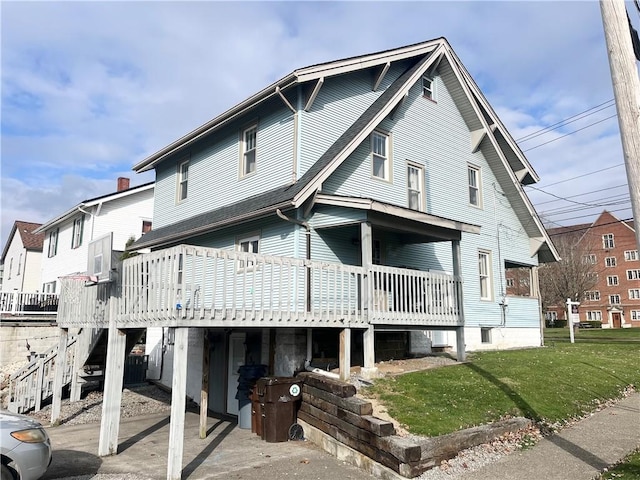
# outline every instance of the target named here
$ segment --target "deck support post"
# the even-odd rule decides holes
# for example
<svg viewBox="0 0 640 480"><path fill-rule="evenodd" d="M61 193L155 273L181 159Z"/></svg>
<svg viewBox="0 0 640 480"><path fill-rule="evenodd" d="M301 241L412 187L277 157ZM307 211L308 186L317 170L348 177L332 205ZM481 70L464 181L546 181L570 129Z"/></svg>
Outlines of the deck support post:
<svg viewBox="0 0 640 480"><path fill-rule="evenodd" d="M38 365L36 385L35 398L35 407L34 409L36 413L41 410L42 400L42 392L44 384L44 358L40 358L38 361Z"/></svg>
<svg viewBox="0 0 640 480"><path fill-rule="evenodd" d="M67 348L68 338L68 328L60 328L58 347L55 363L55 373L53 386L52 399L51 425L57 425L60 420L61 412L62 392L66 367Z"/></svg>
<svg viewBox="0 0 640 480"><path fill-rule="evenodd" d="M310 366L313 356L313 336L312 329L307 327L306 332L307 338L306 343L307 351L306 356L306 360Z"/></svg>
<svg viewBox="0 0 640 480"><path fill-rule="evenodd" d="M340 380L344 381L348 381L350 378L351 356L351 328L343 328L340 333L339 360L339 370Z"/></svg>
<svg viewBox="0 0 640 480"><path fill-rule="evenodd" d="M203 329L203 338L202 371L201 393L200 412L199 434L199 438L204 439L206 438L207 430L208 406L209 380L209 374L210 364L209 366L210 350L209 333L208 329Z"/></svg>
<svg viewBox="0 0 640 480"><path fill-rule="evenodd" d="M363 351L364 359L361 374L364 378L374 378L377 374L378 369L375 366L375 361L374 326L369 324L368 329L363 332ZM373 251L372 228L370 223L366 222L361 222L361 250L362 266L366 273L369 271L373 263ZM367 321L369 321L368 316L370 312L369 283L373 280L366 275L363 280L362 291L363 312L366 311Z"/></svg>
<svg viewBox="0 0 640 480"><path fill-rule="evenodd" d="M83 328L78 331L74 349L74 358L71 376L70 398L70 402L76 402L81 399L82 383L80 376L80 371L83 366L83 361L86 357L88 346L84 347L87 343L85 339L87 334L84 328Z"/></svg>
<svg viewBox="0 0 640 480"><path fill-rule="evenodd" d="M124 378L124 369L126 350L126 332L115 327L115 321L111 320L109 325L108 332L103 401L98 451L99 457L117 454L119 428L120 420L122 393Z"/></svg>
<svg viewBox="0 0 640 480"><path fill-rule="evenodd" d="M464 307L462 286L457 291L456 297L457 305L459 311L459 315L462 320L461 325L456 328L456 357L459 362L465 361L466 358L464 332ZM452 240L452 253L453 273L456 278L461 279L462 277L460 240Z"/></svg>
<svg viewBox="0 0 640 480"><path fill-rule="evenodd" d="M186 399L186 387L187 367L188 357L187 353L188 347L188 328L175 328L175 337L172 382L172 392L170 426L169 443L170 447L168 457L167 480L181 480L183 450L184 448L184 434Z"/></svg>
<svg viewBox="0 0 640 480"><path fill-rule="evenodd" d="M370 325L363 333L363 344L364 364L361 370L361 375L365 378L369 379L377 377L378 369L375 365L375 331L373 325Z"/></svg>

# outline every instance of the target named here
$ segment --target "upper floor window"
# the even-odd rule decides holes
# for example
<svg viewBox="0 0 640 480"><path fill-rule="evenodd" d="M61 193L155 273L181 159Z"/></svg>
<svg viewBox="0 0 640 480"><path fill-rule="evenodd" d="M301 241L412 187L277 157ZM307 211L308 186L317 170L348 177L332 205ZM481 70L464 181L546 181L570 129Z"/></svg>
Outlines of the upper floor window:
<svg viewBox="0 0 640 480"><path fill-rule="evenodd" d="M628 291L629 295L629 299L634 300L640 300L640 288L638 289L629 289Z"/></svg>
<svg viewBox="0 0 640 480"><path fill-rule="evenodd" d="M585 294L585 300L590 301L596 301L600 300L600 292L598 291L586 291Z"/></svg>
<svg viewBox="0 0 640 480"><path fill-rule="evenodd" d="M480 187L481 189L480 176L480 168L472 165L468 165L468 177L469 199L470 204L477 207L481 207L481 194Z"/></svg>
<svg viewBox="0 0 640 480"><path fill-rule="evenodd" d="M610 304L619 304L621 303L620 296L619 294L612 294L614 295L609 295L609 298Z"/></svg>
<svg viewBox="0 0 640 480"><path fill-rule="evenodd" d="M143 220L142 223L142 234L148 233L152 228L152 222L147 220Z"/></svg>
<svg viewBox="0 0 640 480"><path fill-rule="evenodd" d="M606 249L611 249L615 247L614 239L614 235L612 234L606 234L602 236L603 244L603 248Z"/></svg>
<svg viewBox="0 0 640 480"><path fill-rule="evenodd" d="M506 286L509 288L513 288L515 286L515 282L513 278L506 278Z"/></svg>
<svg viewBox="0 0 640 480"><path fill-rule="evenodd" d="M13 263L13 257L10 258L10 259L8 275L7 279L11 279Z"/></svg>
<svg viewBox="0 0 640 480"><path fill-rule="evenodd" d="M71 248L78 248L82 243L83 230L84 220L84 215L79 218L75 219L73 223L72 239L72 243Z"/></svg>
<svg viewBox="0 0 640 480"><path fill-rule="evenodd" d="M390 162L388 145L389 147L389 136L380 132L373 132L371 137L372 149L372 160L373 176L377 178L389 181L390 179Z"/></svg>
<svg viewBox="0 0 640 480"><path fill-rule="evenodd" d="M188 190L189 161L187 160L179 164L178 169L178 201L182 201L187 198Z"/></svg>
<svg viewBox="0 0 640 480"><path fill-rule="evenodd" d="M618 277L617 275L609 275L611 276L607 276L607 285L610 286L615 286L619 284Z"/></svg>
<svg viewBox="0 0 640 480"><path fill-rule="evenodd" d="M633 269L631 270L627 270L627 279L630 280L636 280L640 279L640 269Z"/></svg>
<svg viewBox="0 0 640 480"><path fill-rule="evenodd" d="M50 232L49 235L48 253L48 257L52 257L56 255L57 253L58 237L59 229L57 229Z"/></svg>
<svg viewBox="0 0 640 480"><path fill-rule="evenodd" d="M583 256L582 261L583 264L596 264L597 259L595 254L589 254Z"/></svg>
<svg viewBox="0 0 640 480"><path fill-rule="evenodd" d="M16 276L19 276L21 274L22 264L22 253L20 253L18 261L17 269L16 274Z"/></svg>
<svg viewBox="0 0 640 480"><path fill-rule="evenodd" d="M639 256L638 255L638 250L629 250L624 252L625 260L626 261L634 261L638 260Z"/></svg>
<svg viewBox="0 0 640 480"><path fill-rule="evenodd" d="M407 170L408 186L407 184L408 192L408 206L410 209L422 211L424 202L424 170L422 167L412 164L408 164Z"/></svg>
<svg viewBox="0 0 640 480"><path fill-rule="evenodd" d="M422 86L423 96L431 100L435 100L434 83L434 79L426 75L422 77Z"/></svg>
<svg viewBox="0 0 640 480"><path fill-rule="evenodd" d="M257 126L254 125L242 131L242 153L241 178L254 172L256 168L256 158L257 136Z"/></svg>
<svg viewBox="0 0 640 480"><path fill-rule="evenodd" d="M480 283L480 300L491 300L492 297L491 292L491 256L489 251L479 251L478 256L479 281Z"/></svg>
<svg viewBox="0 0 640 480"><path fill-rule="evenodd" d="M614 267L617 265L616 258L617 257L606 257L605 259L605 263L606 267Z"/></svg>

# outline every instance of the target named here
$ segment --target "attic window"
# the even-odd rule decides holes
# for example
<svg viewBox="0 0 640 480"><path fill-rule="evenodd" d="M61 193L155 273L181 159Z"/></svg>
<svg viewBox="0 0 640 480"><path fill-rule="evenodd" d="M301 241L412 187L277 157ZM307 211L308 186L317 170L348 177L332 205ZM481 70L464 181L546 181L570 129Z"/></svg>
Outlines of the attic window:
<svg viewBox="0 0 640 480"><path fill-rule="evenodd" d="M423 76L422 79L422 86L423 96L429 99L434 100L435 100L434 83L433 78L432 78L428 76Z"/></svg>

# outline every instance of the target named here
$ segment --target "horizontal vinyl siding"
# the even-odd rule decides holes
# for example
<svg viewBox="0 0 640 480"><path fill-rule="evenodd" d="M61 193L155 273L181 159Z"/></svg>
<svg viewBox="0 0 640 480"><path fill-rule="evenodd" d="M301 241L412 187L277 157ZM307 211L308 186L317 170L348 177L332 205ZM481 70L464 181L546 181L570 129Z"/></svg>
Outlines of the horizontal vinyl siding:
<svg viewBox="0 0 640 480"><path fill-rule="evenodd" d="M376 91L372 91L373 81L373 73L370 69L332 77L326 78L324 83L309 112L301 111L301 135L300 168L299 176L303 175L315 162L355 121L407 67L407 62L400 62L391 66L381 84Z"/></svg>
<svg viewBox="0 0 640 480"><path fill-rule="evenodd" d="M154 227L159 228L193 216L225 206L243 199L291 182L293 174L293 149L294 118L292 113L279 98L269 101L255 111L245 116L240 120L210 136L207 140L196 143L189 151L164 162L156 168L156 192ZM242 130L257 122L256 171L244 178L240 178L240 140ZM190 159L189 167L188 194L186 199L177 204L177 165L187 158Z"/></svg>

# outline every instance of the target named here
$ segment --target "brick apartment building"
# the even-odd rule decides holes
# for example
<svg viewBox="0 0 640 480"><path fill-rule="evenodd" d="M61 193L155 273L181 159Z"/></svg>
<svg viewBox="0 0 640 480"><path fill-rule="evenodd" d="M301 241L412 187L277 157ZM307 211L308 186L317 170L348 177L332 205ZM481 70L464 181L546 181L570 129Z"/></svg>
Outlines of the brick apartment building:
<svg viewBox="0 0 640 480"><path fill-rule="evenodd" d="M640 260L635 237L634 222L621 220L604 210L594 223L547 229L553 240L568 235L575 239L578 247L583 247L582 261L591 265L591 274L596 276L596 285L586 292L579 308L580 321L602 321L602 328L619 328L640 327ZM566 319L565 306L547 307L545 314L548 319Z"/></svg>

